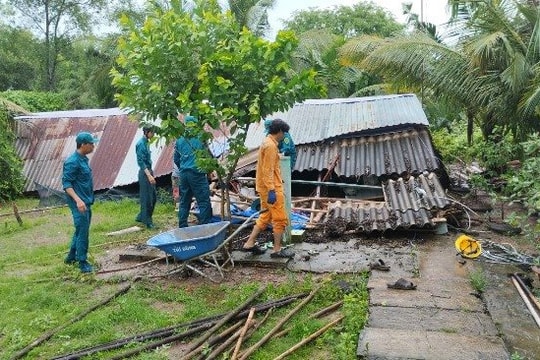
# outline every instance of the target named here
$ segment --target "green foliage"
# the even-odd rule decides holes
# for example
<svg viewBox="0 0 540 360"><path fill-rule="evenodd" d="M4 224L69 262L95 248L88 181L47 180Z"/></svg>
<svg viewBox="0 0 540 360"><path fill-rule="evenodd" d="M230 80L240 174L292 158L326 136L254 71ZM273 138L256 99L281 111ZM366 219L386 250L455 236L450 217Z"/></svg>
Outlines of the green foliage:
<svg viewBox="0 0 540 360"><path fill-rule="evenodd" d="M456 161L467 162L474 160L475 153L467 143L466 124L462 121L454 121L448 126L442 126L438 128L430 129L433 143L435 147L441 154L443 162L451 163ZM473 142L477 143L482 143L481 134L478 130L473 133Z"/></svg>
<svg viewBox="0 0 540 360"><path fill-rule="evenodd" d="M540 130L538 107L540 103L539 81L540 77L540 53L537 48L539 38L537 5L530 2L522 2L452 0L454 11L453 25L456 30L447 33L454 37L441 40L434 36L435 32L422 24L416 24L418 30L404 35L385 39L365 36L350 39L342 48L341 56L343 63L357 66L377 74L396 86L415 88L417 92L428 93L436 99L450 99L460 111L466 112L471 126L475 120L487 139L497 127L511 133L515 139L524 140L527 134Z"/></svg>
<svg viewBox="0 0 540 360"><path fill-rule="evenodd" d="M403 25L397 23L387 11L383 8L374 4L365 2L360 2L352 6L338 6L331 9L315 10L311 9L294 12L292 19L285 22L285 28L293 31L298 34L317 29L329 29L331 33L349 38L356 36L367 34L376 34L382 37L390 36L403 30Z"/></svg>
<svg viewBox="0 0 540 360"><path fill-rule="evenodd" d="M71 45L64 50L63 56L64 60L59 65L58 90L65 98L69 108L108 108L117 106L114 97L115 90L112 84L112 80L110 76L110 71L114 64L114 60L116 56L116 36L109 36L101 39L87 36L80 38L74 39Z"/></svg>
<svg viewBox="0 0 540 360"><path fill-rule="evenodd" d="M297 38L290 32L280 32L274 43L258 37L245 28L241 30L230 13L221 13L216 2L197 1L191 13L178 6L172 6L171 10L156 9L148 17L143 27L139 28L127 18L122 19L125 35L119 41L118 67L112 71L114 84L118 89L117 99L122 107L130 108L134 113L144 113L148 121L162 120L160 134L170 141L185 133L186 127L177 120L177 113L196 115L200 121L189 126L190 135L207 142L212 136L208 128L218 129L225 124L233 135L228 138L230 149L225 162L220 165L213 159L199 157L198 165L205 170L215 169L220 177L231 176L237 161L246 151L244 143L249 125L276 111L283 111L307 97L321 94L322 88L315 83L315 72L307 70L295 75L290 66L291 55L297 45Z"/></svg>
<svg viewBox="0 0 540 360"><path fill-rule="evenodd" d="M269 30L270 26L268 20L268 9L272 8L275 4L277 0L228 0L229 9L233 14L237 22L241 27L245 26L258 36L262 36Z"/></svg>
<svg viewBox="0 0 540 360"><path fill-rule="evenodd" d="M360 3L353 6L339 6L332 9L320 10L311 9L293 13L292 19L285 23L285 29L295 32L300 40L299 48L294 52L292 66L297 71L308 69L313 69L317 71L317 81L326 86L328 98L377 95L386 93L382 86L378 86L382 80L378 77L367 72L362 69L341 64L338 53L346 38L362 34L377 35L384 37L401 30L402 26L395 21L381 8L372 4Z"/></svg>
<svg viewBox="0 0 540 360"><path fill-rule="evenodd" d="M0 132L0 204L4 203L13 199L21 193L24 185L24 179L22 175L22 170L23 166L22 162L17 155L14 146L15 135L10 117L11 115L0 101L0 129L3 129Z"/></svg>
<svg viewBox="0 0 540 360"><path fill-rule="evenodd" d="M504 137L491 137L486 141L481 141L475 142L472 148L473 157L479 160L489 176L498 176L506 171L508 162L512 160L520 159L522 154L521 145L514 142L512 137L509 134Z"/></svg>
<svg viewBox="0 0 540 360"><path fill-rule="evenodd" d="M540 137L538 132L529 136L528 140L520 144L522 146L525 156L520 168L514 171L509 171L505 176L507 182L504 192L511 200L523 202L529 210L529 212L535 212L540 210L540 183L538 180L540 177Z"/></svg>
<svg viewBox="0 0 540 360"><path fill-rule="evenodd" d="M41 112L62 110L66 109L66 102L62 95L57 93L15 90L0 92L0 97L11 101L31 112Z"/></svg>
<svg viewBox="0 0 540 360"><path fill-rule="evenodd" d="M59 64L63 61L63 50L70 45L70 39L79 31L87 31L91 29L93 24L99 24L98 14L105 6L107 2L103 0L50 0L46 1L32 0L25 1L7 0L5 7L0 7L0 12L9 15L12 21L23 24L30 30L35 32L35 36L44 40L37 56L42 72L42 88L51 91L55 91L58 84L58 76Z"/></svg>
<svg viewBox="0 0 540 360"><path fill-rule="evenodd" d="M39 54L40 44L32 35L29 31L22 29L10 27L0 24L0 92L11 89L30 90L40 81L35 81L39 74L39 64L37 55Z"/></svg>

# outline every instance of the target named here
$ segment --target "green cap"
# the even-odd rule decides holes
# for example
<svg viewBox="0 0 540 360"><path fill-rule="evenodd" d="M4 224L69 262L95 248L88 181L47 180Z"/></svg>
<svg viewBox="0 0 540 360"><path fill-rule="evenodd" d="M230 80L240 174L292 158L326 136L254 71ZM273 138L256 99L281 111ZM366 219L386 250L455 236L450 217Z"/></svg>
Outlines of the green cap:
<svg viewBox="0 0 540 360"><path fill-rule="evenodd" d="M76 143L79 144L97 143L99 140L91 134L88 132L81 132L77 135L76 139Z"/></svg>

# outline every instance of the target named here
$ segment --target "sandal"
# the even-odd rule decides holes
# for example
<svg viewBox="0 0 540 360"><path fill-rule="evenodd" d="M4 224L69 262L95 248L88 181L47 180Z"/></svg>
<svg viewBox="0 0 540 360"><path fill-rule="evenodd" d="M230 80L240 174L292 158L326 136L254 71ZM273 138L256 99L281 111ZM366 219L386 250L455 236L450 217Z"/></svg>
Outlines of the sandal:
<svg viewBox="0 0 540 360"><path fill-rule="evenodd" d="M254 255L260 255L265 253L266 251L267 250L263 248L258 245L254 245L253 247L243 247L242 246L241 251L246 252L250 252Z"/></svg>
<svg viewBox="0 0 540 360"><path fill-rule="evenodd" d="M417 286L410 281L403 278L399 278L395 283L389 283L388 282L387 287L391 289L406 290L415 290Z"/></svg>
<svg viewBox="0 0 540 360"><path fill-rule="evenodd" d="M292 258L296 255L293 252L284 248L283 248L276 252L272 252L270 255L271 258Z"/></svg>
<svg viewBox="0 0 540 360"><path fill-rule="evenodd" d="M370 270L388 271L390 270L390 266L386 265L382 259L379 259L375 262L371 262L369 265Z"/></svg>

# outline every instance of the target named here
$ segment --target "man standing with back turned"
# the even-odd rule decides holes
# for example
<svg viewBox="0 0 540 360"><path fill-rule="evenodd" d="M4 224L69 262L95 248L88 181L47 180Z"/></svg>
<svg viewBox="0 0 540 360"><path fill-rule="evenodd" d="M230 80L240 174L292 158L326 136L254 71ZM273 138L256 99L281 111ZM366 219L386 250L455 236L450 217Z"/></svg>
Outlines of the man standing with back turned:
<svg viewBox="0 0 540 360"><path fill-rule="evenodd" d="M80 132L76 138L76 151L65 160L63 167L62 185L67 195L66 199L69 207L72 213L75 230L75 232L72 238L68 254L64 261L67 264L79 263L79 268L82 273L89 273L93 271L93 268L87 260L87 256L89 244L89 229L92 215L91 210L91 206L94 202L94 198L92 172L87 155L94 151L94 144L99 140L93 137L89 132Z"/></svg>
<svg viewBox="0 0 540 360"><path fill-rule="evenodd" d="M268 134L259 149L258 159L256 171L256 190L259 194L261 201L261 210L268 210L261 213L254 226L252 232L241 250L257 255L266 251L255 244L258 234L271 224L273 228L273 252L269 255L273 258L290 258L294 257L294 253L282 247L282 237L285 229L288 224L288 219L285 208L285 200L280 167L280 159L278 149L279 142L283 140L285 135L290 129L289 125L281 119L274 119L268 128Z"/></svg>
<svg viewBox="0 0 540 360"><path fill-rule="evenodd" d="M151 153L149 143L155 134L155 128L152 126L143 126L143 137L136 143L136 155L137 163L139 167L138 178L139 183L140 211L136 217L136 221L145 224L148 229L153 229L155 226L152 218L157 198L156 181L153 175Z"/></svg>
<svg viewBox="0 0 540 360"><path fill-rule="evenodd" d="M189 124L198 121L194 116L187 116L183 119L188 127L185 136L178 138L175 144L175 149L173 161L179 169L179 182L180 202L178 216L180 229L188 226L188 218L193 196L196 200L199 208L198 221L199 226L212 222L212 209L210 199L210 194L209 185L206 173L197 167L196 162L196 152L206 148L204 144L197 138L189 134Z"/></svg>

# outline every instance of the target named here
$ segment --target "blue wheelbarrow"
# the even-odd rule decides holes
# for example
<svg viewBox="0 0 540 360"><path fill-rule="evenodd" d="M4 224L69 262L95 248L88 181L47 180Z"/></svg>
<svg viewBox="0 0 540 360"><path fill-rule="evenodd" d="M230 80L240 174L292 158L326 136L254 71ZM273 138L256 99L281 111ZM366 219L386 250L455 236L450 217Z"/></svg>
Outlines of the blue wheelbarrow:
<svg viewBox="0 0 540 360"><path fill-rule="evenodd" d="M168 275L183 271L187 268L212 281L219 282L209 275L204 273L202 269L195 266L193 262L198 261L217 269L221 277L224 278L224 269L229 264L234 268L234 262L227 246L230 241L244 228L250 224L252 219L260 213L258 212L253 214L248 218L230 235L226 237L226 231L230 224L230 221L223 221L174 229L155 235L148 240L147 244L157 248L172 256L176 261L180 262L181 267L168 273ZM218 255L223 258L221 264L218 260Z"/></svg>

